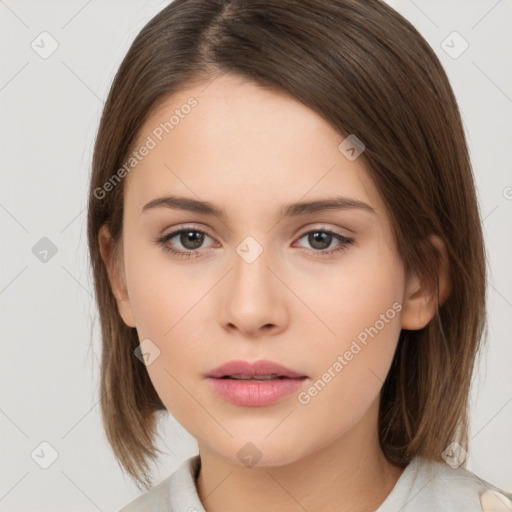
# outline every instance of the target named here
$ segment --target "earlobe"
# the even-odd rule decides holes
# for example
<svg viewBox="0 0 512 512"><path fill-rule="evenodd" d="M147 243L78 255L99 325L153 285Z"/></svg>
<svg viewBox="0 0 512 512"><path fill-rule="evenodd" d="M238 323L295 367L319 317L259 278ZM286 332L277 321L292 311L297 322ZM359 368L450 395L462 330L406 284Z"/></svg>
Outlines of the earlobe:
<svg viewBox="0 0 512 512"><path fill-rule="evenodd" d="M439 252L440 257L437 280L437 289L433 292L414 274L408 281L402 312L402 328L409 330L418 330L424 328L434 316L439 307L446 301L451 292L451 284L449 262L444 244L438 236L432 235L428 238Z"/></svg>
<svg viewBox="0 0 512 512"><path fill-rule="evenodd" d="M114 245L107 223L101 226L98 234L98 238L101 256L107 271L111 288L116 300L119 313L125 324L130 327L135 327L136 325L127 290L124 272L118 263L114 253Z"/></svg>

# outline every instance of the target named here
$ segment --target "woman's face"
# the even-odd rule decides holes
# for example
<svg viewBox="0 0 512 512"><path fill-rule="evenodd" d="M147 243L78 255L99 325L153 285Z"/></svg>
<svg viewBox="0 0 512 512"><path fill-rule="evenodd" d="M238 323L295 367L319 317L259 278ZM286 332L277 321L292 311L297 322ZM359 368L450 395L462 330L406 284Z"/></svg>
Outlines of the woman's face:
<svg viewBox="0 0 512 512"><path fill-rule="evenodd" d="M295 461L356 432L376 433L379 393L391 363L403 321L402 305L407 291L403 265L392 239L390 220L382 200L357 154L359 146L350 151L350 139L339 149L344 138L312 110L283 93L267 91L250 82L226 75L168 98L149 118L138 134L139 161L125 178L123 253L127 300L118 306L125 323L136 328L146 357L147 371L160 398L172 415L198 440L199 445L238 464L249 451L263 465L278 465ZM207 374L231 360L259 361L264 359L278 363L306 378L292 383L292 392L270 403L256 399L248 405L234 403L217 392ZM288 208L293 203L313 203L337 198L367 204L326 209ZM188 200L189 209L166 206L166 202L144 208L154 200L171 196ZM275 384L228 380L233 389L268 389ZM200 210L195 202L206 202L225 214L221 217ZM162 243L156 241L179 229L187 229Z"/></svg>

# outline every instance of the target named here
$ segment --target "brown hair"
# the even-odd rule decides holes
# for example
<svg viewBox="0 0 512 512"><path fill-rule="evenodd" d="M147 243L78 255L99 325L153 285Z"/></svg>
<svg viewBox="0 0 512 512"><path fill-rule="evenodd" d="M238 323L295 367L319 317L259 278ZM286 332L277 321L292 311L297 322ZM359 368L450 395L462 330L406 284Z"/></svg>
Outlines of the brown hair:
<svg viewBox="0 0 512 512"><path fill-rule="evenodd" d="M98 231L107 222L117 250L121 246L124 179L102 196L97 193L124 163L141 127L152 111L171 94L224 73L247 78L262 86L285 91L308 106L344 135L355 134L366 145L362 158L389 211L396 243L407 273L414 271L432 291L438 290L437 274L442 255L427 238L434 233L445 243L450 270L451 293L426 328L415 331L402 330L390 372L382 388L379 419L379 442L388 460L403 467L416 455L440 461L442 452L454 440L468 449L468 403L473 369L485 328L486 267L482 230L470 160L457 103L447 77L435 53L410 23L381 0L176 0L151 19L134 40L115 77L101 119L94 150L88 212L88 240L102 331L101 404L104 428L117 459L139 487L151 487L148 460L156 460L156 411L165 409L150 380L146 368L133 354L139 343L136 329L129 327L121 320L99 249Z"/></svg>

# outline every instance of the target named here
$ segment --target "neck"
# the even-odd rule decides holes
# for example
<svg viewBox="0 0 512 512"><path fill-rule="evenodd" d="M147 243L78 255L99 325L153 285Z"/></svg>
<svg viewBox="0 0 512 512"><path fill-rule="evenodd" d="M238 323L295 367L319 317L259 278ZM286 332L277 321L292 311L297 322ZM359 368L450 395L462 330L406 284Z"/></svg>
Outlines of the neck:
<svg viewBox="0 0 512 512"><path fill-rule="evenodd" d="M252 512L268 509L270 504L277 510L284 512L333 510L334 503L338 512L374 512L390 493L404 470L388 462L380 448L377 432L378 403L367 414L376 421L370 422L367 418L350 431L345 433L334 441L293 462L278 466L260 466L248 467L229 461L200 444L201 467L197 480L198 495L207 512L233 512L241 510Z"/></svg>

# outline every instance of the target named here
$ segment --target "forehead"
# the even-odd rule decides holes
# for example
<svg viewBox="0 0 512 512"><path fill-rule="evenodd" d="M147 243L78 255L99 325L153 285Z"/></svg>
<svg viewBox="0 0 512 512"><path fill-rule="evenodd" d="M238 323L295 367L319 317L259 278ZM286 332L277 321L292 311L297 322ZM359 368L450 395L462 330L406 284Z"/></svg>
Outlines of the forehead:
<svg viewBox="0 0 512 512"><path fill-rule="evenodd" d="M267 89L239 77L221 76L211 81L196 85L167 97L150 115L138 133L135 150L144 146L149 148L128 175L126 196L140 206L166 192L175 193L179 192L217 202L237 203L246 209L274 201L279 204L294 202L302 198L333 194L350 196L372 204L376 210L383 207L379 196L365 169L362 159L349 160L338 147L345 138L319 115L283 91Z"/></svg>

